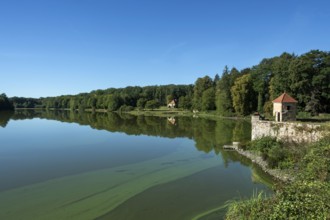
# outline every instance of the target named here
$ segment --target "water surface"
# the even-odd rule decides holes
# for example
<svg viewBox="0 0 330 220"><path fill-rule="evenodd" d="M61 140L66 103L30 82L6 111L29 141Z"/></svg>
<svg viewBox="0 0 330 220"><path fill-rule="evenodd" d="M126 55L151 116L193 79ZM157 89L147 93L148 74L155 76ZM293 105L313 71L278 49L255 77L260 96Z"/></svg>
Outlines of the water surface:
<svg viewBox="0 0 330 220"><path fill-rule="evenodd" d="M150 219L221 219L226 209L219 209L229 200L241 197L249 197L257 190L269 190L270 179L243 158L233 152L224 151L221 147L234 141L246 141L250 139L250 122L238 120L214 120L186 117L178 117L174 118L121 115L109 113L83 113L64 111L60 112L50 111L19 111L14 114L0 112L0 177L0 219Z"/></svg>

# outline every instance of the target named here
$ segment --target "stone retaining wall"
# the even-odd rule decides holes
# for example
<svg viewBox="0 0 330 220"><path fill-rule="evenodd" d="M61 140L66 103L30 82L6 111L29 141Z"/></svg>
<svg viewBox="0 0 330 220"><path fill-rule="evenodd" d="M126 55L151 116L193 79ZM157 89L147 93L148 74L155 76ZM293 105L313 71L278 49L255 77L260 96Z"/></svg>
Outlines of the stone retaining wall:
<svg viewBox="0 0 330 220"><path fill-rule="evenodd" d="M295 142L299 143L304 142L313 142L317 141L322 138L325 134L320 130L322 130L320 124L312 124L293 122L278 122L258 120L252 119L252 129L251 138L252 140L260 138L264 136L268 136L275 137L279 140L290 142Z"/></svg>

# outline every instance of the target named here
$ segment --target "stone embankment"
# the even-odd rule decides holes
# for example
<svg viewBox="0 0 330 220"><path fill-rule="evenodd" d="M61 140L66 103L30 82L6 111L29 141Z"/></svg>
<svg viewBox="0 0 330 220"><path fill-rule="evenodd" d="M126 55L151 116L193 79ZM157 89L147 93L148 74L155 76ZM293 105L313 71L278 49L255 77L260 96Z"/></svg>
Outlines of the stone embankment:
<svg viewBox="0 0 330 220"><path fill-rule="evenodd" d="M293 122L278 122L259 120L252 116L252 126L251 139L254 140L262 137L269 136L274 137L278 140L288 142L303 143L301 142L307 143L314 142L329 134L323 131L320 124Z"/></svg>
<svg viewBox="0 0 330 220"><path fill-rule="evenodd" d="M308 143L315 142L326 136L330 135L330 133L328 130L324 130L320 124L305 123L297 122L277 122L260 120L259 116L252 116L251 120L252 126L251 139L253 140L268 136L276 138L278 140L284 141L290 143L290 142L297 143ZM267 162L262 159L256 152L248 151L243 150L238 147L239 143L234 141L232 146L224 146L224 148L236 150L240 154L252 160L252 162L260 166L264 171L272 176L277 179L285 182L293 180L294 178L293 172L286 171L278 169L269 169Z"/></svg>
<svg viewBox="0 0 330 220"><path fill-rule="evenodd" d="M264 172L267 173L272 176L276 179L285 182L291 181L295 178L293 176L286 172L282 170L278 169L272 169L268 168L268 166L267 162L263 160L261 156L258 155L254 152L249 151L245 151L241 149L238 147L239 143L237 142L233 142L232 149L233 149L241 155L251 159L251 161L261 167Z"/></svg>

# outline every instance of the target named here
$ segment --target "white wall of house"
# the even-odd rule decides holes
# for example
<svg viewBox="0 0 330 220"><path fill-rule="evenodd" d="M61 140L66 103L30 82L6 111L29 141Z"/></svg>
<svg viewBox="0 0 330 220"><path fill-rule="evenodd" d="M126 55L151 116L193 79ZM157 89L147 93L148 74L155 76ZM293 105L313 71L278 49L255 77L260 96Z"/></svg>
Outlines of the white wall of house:
<svg viewBox="0 0 330 220"><path fill-rule="evenodd" d="M273 116L275 116L275 121L279 122L286 121L295 121L296 119L296 103L273 103Z"/></svg>
<svg viewBox="0 0 330 220"><path fill-rule="evenodd" d="M273 103L273 116L275 116L275 121L280 121L281 123L282 119L282 103Z"/></svg>

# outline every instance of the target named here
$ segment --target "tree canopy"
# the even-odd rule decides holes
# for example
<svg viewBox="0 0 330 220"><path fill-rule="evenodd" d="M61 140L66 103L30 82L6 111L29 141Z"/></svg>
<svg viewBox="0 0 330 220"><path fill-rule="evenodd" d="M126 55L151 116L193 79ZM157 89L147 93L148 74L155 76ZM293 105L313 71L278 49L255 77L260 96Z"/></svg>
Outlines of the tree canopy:
<svg viewBox="0 0 330 220"><path fill-rule="evenodd" d="M308 112L313 115L330 112L330 53L326 51L313 50L299 56L294 54L284 53L279 56L262 59L260 63L250 68L239 70L234 67L229 69L226 65L221 75L216 74L214 77L206 76L197 79L194 85L174 85L152 86L138 87L140 86L129 86L125 88L111 88L103 90L96 90L89 93L83 93L76 95L66 95L55 97L49 97L37 99L17 97L14 97L9 100L3 93L0 97L0 108L5 109L12 108L11 101L16 108L40 108L81 110L90 109L101 109L109 111L117 111L123 106L141 109L155 107L149 104L157 103L157 106L166 106L171 100L176 100L176 107L183 109L205 111L210 111L215 110L220 115L248 115L255 111L271 113L272 103L270 102L284 92L288 93L293 97L298 100L298 110Z"/></svg>
<svg viewBox="0 0 330 220"><path fill-rule="evenodd" d="M4 94L0 94L0 111L3 110L13 110L14 108L14 107L11 101L7 98L6 94L2 93Z"/></svg>

